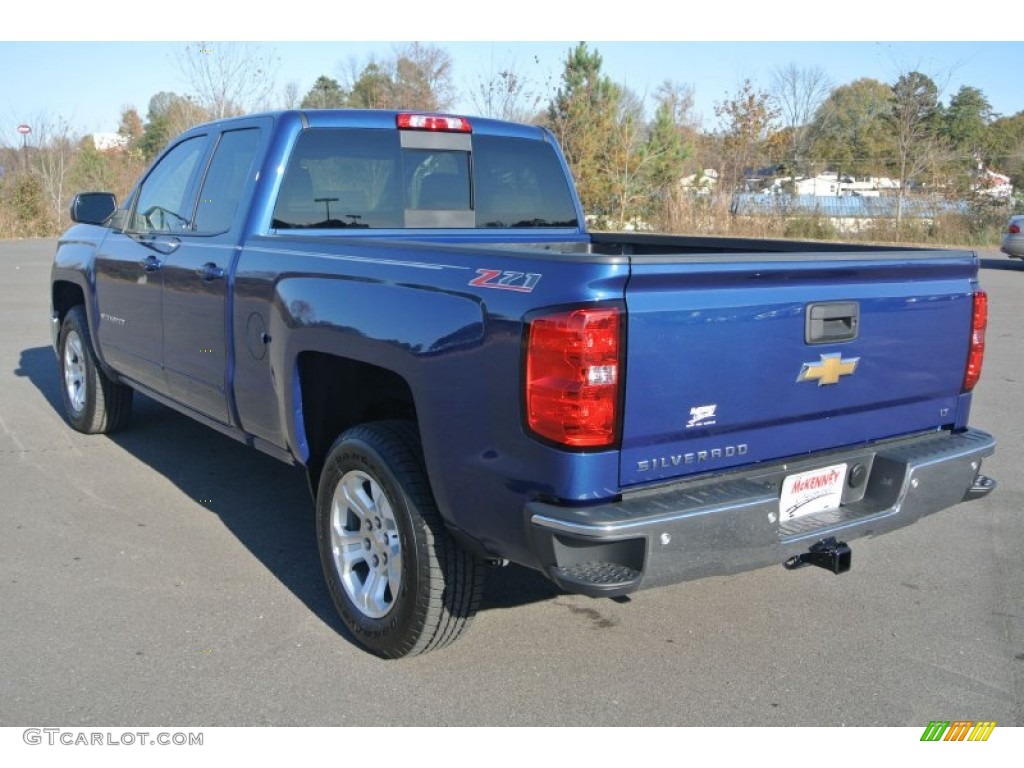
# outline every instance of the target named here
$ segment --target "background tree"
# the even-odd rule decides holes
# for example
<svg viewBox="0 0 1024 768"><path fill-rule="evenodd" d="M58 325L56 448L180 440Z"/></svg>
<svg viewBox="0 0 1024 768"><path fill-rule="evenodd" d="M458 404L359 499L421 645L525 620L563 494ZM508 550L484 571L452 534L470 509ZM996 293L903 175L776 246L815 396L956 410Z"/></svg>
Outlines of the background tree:
<svg viewBox="0 0 1024 768"><path fill-rule="evenodd" d="M386 65L371 58L361 71L352 77L351 85L346 89L349 94L348 106L359 108L376 109L392 108L393 104L393 96L392 79Z"/></svg>
<svg viewBox="0 0 1024 768"><path fill-rule="evenodd" d="M104 190L115 192L119 200L126 195L146 166L147 162L145 154L140 146L145 134L144 124L135 107L122 107L118 133L127 139L127 144L123 152L116 153L114 167L115 176L113 184Z"/></svg>
<svg viewBox="0 0 1024 768"><path fill-rule="evenodd" d="M963 86L951 98L943 116L941 131L950 149L948 174L954 180L956 192L968 195L977 178L977 173L985 164L985 151L989 138L989 126L994 118L991 105L981 90L970 86Z"/></svg>
<svg viewBox="0 0 1024 768"><path fill-rule="evenodd" d="M128 146L105 149L98 149L92 136L84 136L79 142L71 163L69 187L72 192L87 191L106 191L113 192L119 200L123 200L147 165L141 150L133 149L130 141Z"/></svg>
<svg viewBox="0 0 1024 768"><path fill-rule="evenodd" d="M601 72L602 58L597 51L590 51L585 43L581 42L567 54L561 78L561 85L549 105L547 113L548 124L560 143L576 182L577 188L585 211L598 217L608 217L617 209L617 203L606 173L611 146L614 141L622 89Z"/></svg>
<svg viewBox="0 0 1024 768"><path fill-rule="evenodd" d="M722 179L731 190L742 187L745 173L756 170L765 157L763 151L765 142L775 127L779 112L768 92L756 90L750 80L744 80L736 94L715 105L715 112L721 122L722 127L719 134L722 152L720 159Z"/></svg>
<svg viewBox="0 0 1024 768"><path fill-rule="evenodd" d="M192 99L172 92L159 92L150 99L144 133L138 147L147 161L153 159L167 144L170 140L183 131L210 119L210 115Z"/></svg>
<svg viewBox="0 0 1024 768"><path fill-rule="evenodd" d="M470 91L470 98L475 111L482 116L519 122L531 122L535 120L541 103L541 96L532 81L519 72L514 62L503 65L496 71L492 68L489 74L479 74Z"/></svg>
<svg viewBox="0 0 1024 768"><path fill-rule="evenodd" d="M134 149L145 133L143 121L136 109L131 106L122 107L121 115L119 120L118 133L127 140L129 149Z"/></svg>
<svg viewBox="0 0 1024 768"><path fill-rule="evenodd" d="M949 104L944 114L943 130L957 154L972 164L981 161L988 133L988 127L994 118L991 104L981 90L970 86L963 86L950 99Z"/></svg>
<svg viewBox="0 0 1024 768"><path fill-rule="evenodd" d="M812 124L813 143L810 154L816 162L836 171L859 176L879 176L885 171L887 158L893 153L889 117L892 110L892 88L877 80L865 78L834 88L818 110Z"/></svg>
<svg viewBox="0 0 1024 768"><path fill-rule="evenodd" d="M54 226L48 219L46 202L42 181L38 175L31 171L22 171L5 175L0 181L0 232L4 237L33 237L52 235Z"/></svg>
<svg viewBox="0 0 1024 768"><path fill-rule="evenodd" d="M456 96L452 75L453 65L450 54L440 47L414 42L396 51L393 67L393 103L395 108L431 111L446 111L452 109Z"/></svg>
<svg viewBox="0 0 1024 768"><path fill-rule="evenodd" d="M41 183L45 207L44 219L50 231L58 231L69 223L69 219L66 207L70 194L69 188L70 174L79 139L73 133L69 122L61 117L52 120L44 116L39 116L32 122L37 143L37 148L32 159L31 167Z"/></svg>
<svg viewBox="0 0 1024 768"><path fill-rule="evenodd" d="M649 154L648 131L645 121L642 101L633 92L620 87L616 108L607 138L609 142L599 158L599 172L606 187L608 197L605 207L607 220L606 225L616 229L638 225L638 219L650 211L651 191L648 174L653 156Z"/></svg>
<svg viewBox="0 0 1024 768"><path fill-rule="evenodd" d="M658 88L655 95L657 105L651 122L646 151L651 158L649 177L653 186L659 189L667 187L677 182L684 173L684 163L692 154L697 135L697 121L693 114L694 92L691 85L665 81Z"/></svg>
<svg viewBox="0 0 1024 768"><path fill-rule="evenodd" d="M988 126L983 159L987 167L991 167L1009 175L1016 190L1024 190L1024 110L1013 116L997 118Z"/></svg>
<svg viewBox="0 0 1024 768"><path fill-rule="evenodd" d="M301 99L300 89L299 84L295 81L289 81L285 86L282 92L280 105L282 109L294 109L299 107Z"/></svg>
<svg viewBox="0 0 1024 768"><path fill-rule="evenodd" d="M113 191L117 183L117 176L113 161L113 152L108 153L98 150L91 136L86 136L80 140L76 153L73 159L70 176L71 180L71 186L77 191Z"/></svg>
<svg viewBox="0 0 1024 768"><path fill-rule="evenodd" d="M419 43L412 43L397 50L391 58L382 61L372 57L360 70L356 62L350 60L346 81L341 85L348 94L347 105L358 108L383 109L408 109L428 111L448 111L455 102L452 59L445 49Z"/></svg>
<svg viewBox="0 0 1024 768"><path fill-rule="evenodd" d="M791 174L807 174L809 170L808 154L813 138L813 119L818 110L829 95L831 85L823 69L816 67L802 68L794 62L774 70L770 93L778 109L785 139L785 160Z"/></svg>
<svg viewBox="0 0 1024 768"><path fill-rule="evenodd" d="M199 42L185 45L176 55L176 62L181 73L194 95L194 100L212 120L267 108L271 103L279 61L275 54L251 43L239 42Z"/></svg>
<svg viewBox="0 0 1024 768"><path fill-rule="evenodd" d="M320 75L310 90L302 99L299 105L302 109L329 108L340 108L348 105L348 95L341 87L338 81L324 75Z"/></svg>
<svg viewBox="0 0 1024 768"><path fill-rule="evenodd" d="M694 94L691 86L665 81L656 92L657 107L649 128L644 154L647 159L646 178L648 185L648 201L644 213L662 224L670 219L669 213L674 207L680 193L679 183L686 171L685 162L693 156L697 140L696 121L693 115Z"/></svg>
<svg viewBox="0 0 1024 768"><path fill-rule="evenodd" d="M900 237L904 201L911 183L918 182L941 162L940 154L941 144L940 136L942 113L938 98L938 89L931 77L916 71L912 71L899 76L892 88L892 110L889 115L889 124L895 148L894 167L900 183L897 191L896 228L897 241Z"/></svg>

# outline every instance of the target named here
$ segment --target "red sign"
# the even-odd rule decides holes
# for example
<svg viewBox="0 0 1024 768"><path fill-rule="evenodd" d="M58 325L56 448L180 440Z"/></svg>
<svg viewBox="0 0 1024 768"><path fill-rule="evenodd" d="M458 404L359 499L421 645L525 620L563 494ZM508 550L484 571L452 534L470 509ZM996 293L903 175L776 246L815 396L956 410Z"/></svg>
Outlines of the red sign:
<svg viewBox="0 0 1024 768"><path fill-rule="evenodd" d="M25 135L31 133L31 129L29 125L25 124L22 124L17 127L17 131L21 134Z"/></svg>

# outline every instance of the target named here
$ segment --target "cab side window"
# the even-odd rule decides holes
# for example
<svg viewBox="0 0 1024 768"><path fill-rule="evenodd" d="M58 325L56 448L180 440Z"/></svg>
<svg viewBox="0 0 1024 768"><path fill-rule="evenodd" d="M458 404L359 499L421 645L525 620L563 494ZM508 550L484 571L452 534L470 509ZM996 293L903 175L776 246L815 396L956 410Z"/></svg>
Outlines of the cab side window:
<svg viewBox="0 0 1024 768"><path fill-rule="evenodd" d="M212 162L204 180L197 207L195 219L195 228L198 232L207 233L225 232L231 229L238 207L253 173L260 142L260 133L258 127L224 132L218 144Z"/></svg>
<svg viewBox="0 0 1024 768"><path fill-rule="evenodd" d="M191 229L191 208L188 196L190 181L203 154L206 144L206 136L196 136L181 142L166 154L148 176L140 188L130 228L135 231L179 232Z"/></svg>

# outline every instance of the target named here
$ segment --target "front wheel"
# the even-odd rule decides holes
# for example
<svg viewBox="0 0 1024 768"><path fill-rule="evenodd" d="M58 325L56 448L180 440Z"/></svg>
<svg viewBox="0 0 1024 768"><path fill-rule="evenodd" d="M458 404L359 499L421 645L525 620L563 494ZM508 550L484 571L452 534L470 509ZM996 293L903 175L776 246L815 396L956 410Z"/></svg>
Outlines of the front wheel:
<svg viewBox="0 0 1024 768"><path fill-rule="evenodd" d="M361 644L380 657L395 658L423 653L450 644L466 629L478 606L482 594L483 568L479 560L460 547L443 526L429 487L415 425L405 422L378 422L352 428L340 436L329 452L317 492L317 533L321 562L332 600L345 624Z"/></svg>
<svg viewBox="0 0 1024 768"><path fill-rule="evenodd" d="M113 432L123 427L129 419L133 397L133 390L107 376L99 366L94 353L84 311L81 306L75 306L68 311L62 323L58 346L62 396L66 416L72 427L81 432L89 434Z"/></svg>

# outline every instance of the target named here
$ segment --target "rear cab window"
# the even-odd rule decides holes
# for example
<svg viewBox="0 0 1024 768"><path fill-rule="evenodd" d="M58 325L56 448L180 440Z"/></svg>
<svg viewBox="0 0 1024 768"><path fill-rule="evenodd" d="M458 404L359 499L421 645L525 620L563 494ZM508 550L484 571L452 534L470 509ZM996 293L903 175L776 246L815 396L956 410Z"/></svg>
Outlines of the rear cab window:
<svg viewBox="0 0 1024 768"><path fill-rule="evenodd" d="M579 226L571 190L553 145L541 140L491 135L370 128L308 128L299 134L284 172L271 224L276 230L452 228L573 228Z"/></svg>

